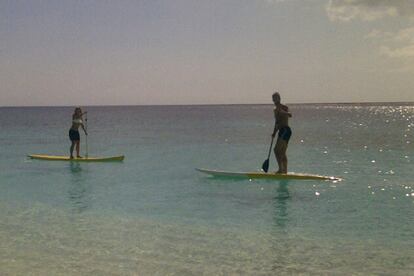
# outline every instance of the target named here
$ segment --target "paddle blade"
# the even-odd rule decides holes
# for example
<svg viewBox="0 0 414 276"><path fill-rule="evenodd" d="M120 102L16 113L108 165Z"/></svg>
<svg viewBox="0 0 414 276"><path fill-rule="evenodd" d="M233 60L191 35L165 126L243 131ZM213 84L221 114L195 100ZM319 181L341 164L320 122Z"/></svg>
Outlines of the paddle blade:
<svg viewBox="0 0 414 276"><path fill-rule="evenodd" d="M268 159L266 160L265 160L262 166L262 170L267 173L269 168L269 159Z"/></svg>

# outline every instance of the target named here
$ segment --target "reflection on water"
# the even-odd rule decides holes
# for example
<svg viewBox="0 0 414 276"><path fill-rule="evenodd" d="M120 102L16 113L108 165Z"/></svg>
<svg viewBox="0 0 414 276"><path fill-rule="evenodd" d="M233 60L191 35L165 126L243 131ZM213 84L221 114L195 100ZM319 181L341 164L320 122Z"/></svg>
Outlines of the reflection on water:
<svg viewBox="0 0 414 276"><path fill-rule="evenodd" d="M291 198L288 188L289 179L280 181L276 191L277 192L274 198L273 205L274 209L273 222L272 237L271 241L272 263L271 268L272 272L276 275L282 271L286 271L285 268L290 266L293 257L294 247L290 243L288 227L289 217L288 206L288 202ZM283 248L283 254L280 254L281 248Z"/></svg>
<svg viewBox="0 0 414 276"><path fill-rule="evenodd" d="M74 212L81 213L85 211L90 208L91 202L90 203L91 187L85 181L85 176L82 169L81 165L77 162L70 162L70 169L71 181L70 186L68 190L68 195Z"/></svg>
<svg viewBox="0 0 414 276"><path fill-rule="evenodd" d="M274 222L276 227L283 229L286 227L286 223L288 222L288 216L287 203L289 199L290 201L290 196L288 188L288 180L284 180L279 183L279 185L277 189L277 194L274 198L274 207L275 211L274 218Z"/></svg>

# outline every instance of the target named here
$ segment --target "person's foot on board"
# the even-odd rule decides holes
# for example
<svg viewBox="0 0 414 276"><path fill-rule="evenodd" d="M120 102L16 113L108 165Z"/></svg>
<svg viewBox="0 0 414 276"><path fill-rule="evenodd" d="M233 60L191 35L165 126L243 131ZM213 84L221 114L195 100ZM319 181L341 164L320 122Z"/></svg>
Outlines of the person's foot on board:
<svg viewBox="0 0 414 276"><path fill-rule="evenodd" d="M279 170L274 173L276 174L287 174L287 171L283 171Z"/></svg>

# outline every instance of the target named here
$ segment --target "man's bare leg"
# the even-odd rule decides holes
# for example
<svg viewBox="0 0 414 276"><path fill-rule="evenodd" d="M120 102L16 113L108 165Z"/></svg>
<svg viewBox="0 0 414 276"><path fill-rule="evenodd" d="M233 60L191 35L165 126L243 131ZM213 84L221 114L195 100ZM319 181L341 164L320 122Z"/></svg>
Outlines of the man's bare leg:
<svg viewBox="0 0 414 276"><path fill-rule="evenodd" d="M278 169L277 173L287 173L287 164L288 162L286 153L288 144L286 143L288 142L282 139L278 139L278 140L275 147L275 152L276 158L278 162L279 170Z"/></svg>

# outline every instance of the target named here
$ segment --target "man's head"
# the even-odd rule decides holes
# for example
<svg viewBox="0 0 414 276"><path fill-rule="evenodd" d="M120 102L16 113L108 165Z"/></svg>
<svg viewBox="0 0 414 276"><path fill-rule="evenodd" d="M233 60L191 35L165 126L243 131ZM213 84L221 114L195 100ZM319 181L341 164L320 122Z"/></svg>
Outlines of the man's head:
<svg viewBox="0 0 414 276"><path fill-rule="evenodd" d="M273 92L272 99L275 104L281 103L280 102L281 100L279 92L275 92L274 94Z"/></svg>

